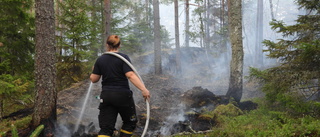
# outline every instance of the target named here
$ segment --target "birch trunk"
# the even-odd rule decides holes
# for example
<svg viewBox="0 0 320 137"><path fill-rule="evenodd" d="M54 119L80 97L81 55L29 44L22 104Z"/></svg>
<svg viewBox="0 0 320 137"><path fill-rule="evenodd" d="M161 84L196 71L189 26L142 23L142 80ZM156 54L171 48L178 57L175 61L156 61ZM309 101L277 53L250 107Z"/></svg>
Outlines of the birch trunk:
<svg viewBox="0 0 320 137"><path fill-rule="evenodd" d="M228 9L229 23L229 27L230 37L232 48L232 57L230 65L230 75L229 88L227 92L226 96L231 97L235 99L235 101L240 102L242 96L243 84L243 55L244 57L242 38L242 15L241 8L242 8L240 0L229 0L228 3L229 8Z"/></svg>

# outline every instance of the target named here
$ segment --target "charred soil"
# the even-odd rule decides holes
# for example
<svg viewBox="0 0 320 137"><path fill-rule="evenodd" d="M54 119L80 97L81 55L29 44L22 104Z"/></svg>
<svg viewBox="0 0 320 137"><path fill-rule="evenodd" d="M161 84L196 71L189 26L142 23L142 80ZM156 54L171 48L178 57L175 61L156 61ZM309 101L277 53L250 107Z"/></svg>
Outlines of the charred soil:
<svg viewBox="0 0 320 137"><path fill-rule="evenodd" d="M150 112L150 121L147 136L165 136L175 134L181 132L193 132L209 130L215 125L214 119L204 119L199 117L203 109L210 111L220 104L224 104L228 103L227 98L222 95L215 95L213 92L199 86L191 87L190 84L192 81L177 79L169 75L162 75L158 76L152 75L142 75L142 78L145 84L151 93ZM101 85L98 83L93 86L89 101L88 101L81 125L78 131L71 131L74 127L75 122L79 116L80 110L83 103L83 99L86 93L90 83L89 79L75 84L72 87L59 92L58 101L58 122L61 128L58 134L69 134L69 136L85 136L96 135L99 129L97 120L98 114L98 108L99 102L96 98L100 93ZM131 88L134 93L138 118L138 126L134 134L140 136L143 130L146 120L146 104L140 92L131 84ZM117 129L121 126L121 122L118 122ZM250 109L255 108L256 107L251 105Z"/></svg>

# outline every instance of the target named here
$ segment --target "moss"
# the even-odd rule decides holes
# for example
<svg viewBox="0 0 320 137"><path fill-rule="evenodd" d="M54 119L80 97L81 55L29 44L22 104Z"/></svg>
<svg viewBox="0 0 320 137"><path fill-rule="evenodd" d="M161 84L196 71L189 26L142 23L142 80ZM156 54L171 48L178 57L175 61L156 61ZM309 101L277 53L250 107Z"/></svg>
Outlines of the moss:
<svg viewBox="0 0 320 137"><path fill-rule="evenodd" d="M207 114L203 114L199 116L199 119L208 120L209 120L213 119L213 115Z"/></svg>
<svg viewBox="0 0 320 137"><path fill-rule="evenodd" d="M26 117L25 117L16 121L15 122L15 126L19 129L23 128L27 128L28 127L30 122L31 122L32 118L32 116L28 116Z"/></svg>
<svg viewBox="0 0 320 137"><path fill-rule="evenodd" d="M18 131L16 127L12 124L11 127L12 131L11 129L12 137L18 137Z"/></svg>
<svg viewBox="0 0 320 137"><path fill-rule="evenodd" d="M0 133L0 137L5 137L6 132L2 132L2 130Z"/></svg>
<svg viewBox="0 0 320 137"><path fill-rule="evenodd" d="M218 117L222 115L227 116L235 116L242 115L243 113L243 111L239 108L237 107L233 104L230 103L226 105L221 105L217 106L217 107L213 112L214 117Z"/></svg>
<svg viewBox="0 0 320 137"><path fill-rule="evenodd" d="M209 118L213 117L216 122L220 122L213 126L212 131L200 136L205 137L203 136L232 137L251 137L255 136L262 137L274 137L303 136L308 136L313 137L320 136L320 121L318 117L314 117L311 115L298 116L298 117L287 112L277 111L271 110L267 107L261 107L264 105L259 104L259 108L254 110L243 113L242 111L233 104L226 105L217 106L215 110L211 111L206 111L199 116L205 118ZM196 134L192 134L188 135L175 135L175 137L194 137L199 136Z"/></svg>

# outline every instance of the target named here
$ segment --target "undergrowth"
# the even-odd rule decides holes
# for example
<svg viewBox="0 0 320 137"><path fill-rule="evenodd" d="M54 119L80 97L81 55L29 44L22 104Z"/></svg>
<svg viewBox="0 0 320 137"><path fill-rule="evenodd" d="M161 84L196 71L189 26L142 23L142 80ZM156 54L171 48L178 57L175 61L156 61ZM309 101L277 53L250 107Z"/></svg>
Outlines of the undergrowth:
<svg viewBox="0 0 320 137"><path fill-rule="evenodd" d="M20 119L13 120L9 119L6 119L0 122L0 137L1 137L1 135L7 132L12 131L12 126L13 126L18 129L24 129L28 127L30 122L31 122L32 117L30 116L25 117Z"/></svg>
<svg viewBox="0 0 320 137"><path fill-rule="evenodd" d="M316 137L320 136L320 122L319 118L313 117L309 115L305 115L297 117L296 115L292 115L288 112L282 111L275 111L262 105L258 105L261 106L258 109L246 112L240 115L232 115L220 113L217 117L217 113L212 113L208 112L204 115L212 114L212 116L218 124L212 128L212 132L207 133L203 134L181 135L176 135L173 137L306 137L304 136L312 137ZM223 107L226 108L227 104Z"/></svg>
<svg viewBox="0 0 320 137"><path fill-rule="evenodd" d="M258 109L250 111L242 111L239 109L235 105L231 103L227 105L221 105L217 106L215 110L206 112L203 113L202 117L206 119L213 119L216 121L216 125L212 128L212 132L202 133L203 134L180 135L176 135L173 137L306 137L304 136L312 137L316 137L320 136L320 121L319 117L315 117L312 115L294 115L288 111L279 111L276 109L271 109L270 107L266 107L264 102L258 98L259 101L253 101L259 104ZM22 129L29 125L31 120L31 116L29 116L24 118L16 120L3 120L0 124L0 136L5 132L12 131L12 124L18 129Z"/></svg>

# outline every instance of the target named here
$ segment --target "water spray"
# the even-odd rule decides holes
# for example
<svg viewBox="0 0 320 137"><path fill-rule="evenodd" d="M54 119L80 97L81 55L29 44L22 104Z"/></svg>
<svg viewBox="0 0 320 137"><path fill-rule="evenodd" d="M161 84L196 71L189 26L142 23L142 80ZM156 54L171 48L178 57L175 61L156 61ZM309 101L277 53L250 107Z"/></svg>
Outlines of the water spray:
<svg viewBox="0 0 320 137"><path fill-rule="evenodd" d="M112 52L106 52L103 54L107 54L115 56L121 59L122 60L131 67L131 68L136 74L143 84L144 84L142 79L133 65L126 59L120 55ZM146 123L142 134L141 137L144 137L146 133L149 123L150 113L150 107L149 102L150 101L146 100L147 114Z"/></svg>
<svg viewBox="0 0 320 137"><path fill-rule="evenodd" d="M74 132L73 133L77 132L81 121L83 116L86 105L91 91L92 86L92 82L91 82L88 89L85 99L84 103L83 103L79 118L78 119L74 129Z"/></svg>

